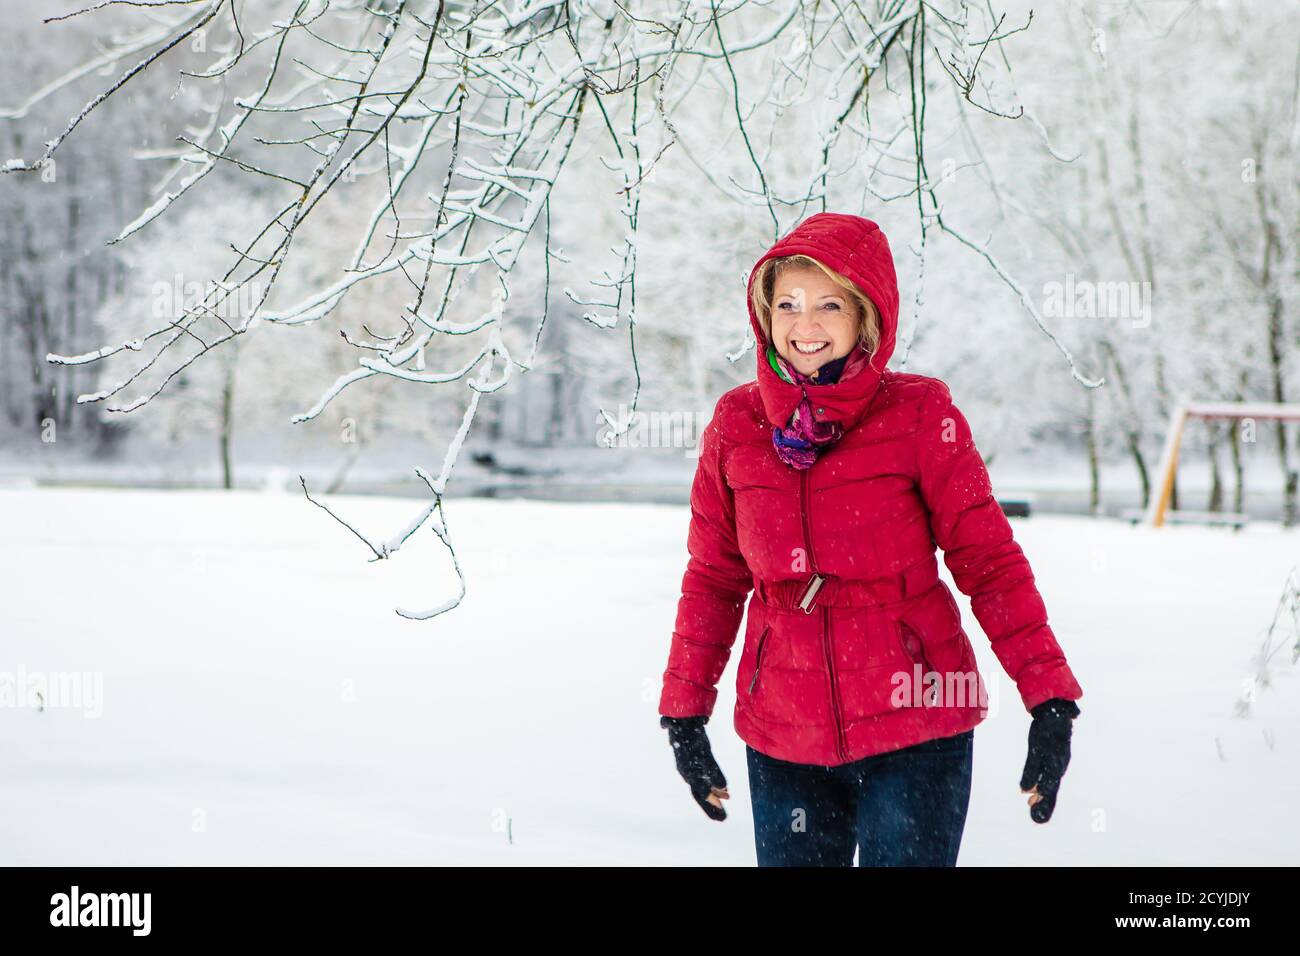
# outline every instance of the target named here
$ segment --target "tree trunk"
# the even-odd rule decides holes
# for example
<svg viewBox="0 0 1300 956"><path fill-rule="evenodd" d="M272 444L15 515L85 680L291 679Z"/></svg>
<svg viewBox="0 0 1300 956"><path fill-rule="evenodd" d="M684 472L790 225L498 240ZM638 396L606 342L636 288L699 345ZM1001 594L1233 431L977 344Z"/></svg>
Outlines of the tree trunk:
<svg viewBox="0 0 1300 956"><path fill-rule="evenodd" d="M1234 512L1239 513L1244 513L1244 468L1242 458L1240 436L1240 419L1235 419L1232 424L1230 435L1230 444L1235 483L1234 492Z"/></svg>
<svg viewBox="0 0 1300 956"><path fill-rule="evenodd" d="M1138 436L1136 432L1126 428L1126 439L1129 450L1139 474L1141 493L1141 506L1145 509L1150 499L1151 487L1149 474L1138 441ZM1176 499L1176 483L1174 493Z"/></svg>
<svg viewBox="0 0 1300 956"><path fill-rule="evenodd" d="M1095 391L1088 388L1085 392L1086 398L1085 429L1089 469L1089 511L1093 516L1100 514L1100 485L1099 454L1095 405Z"/></svg>
<svg viewBox="0 0 1300 956"><path fill-rule="evenodd" d="M233 428L234 382L236 363L233 357L229 357L226 365L222 393L221 422L219 439L222 470L223 489L229 490L233 488L233 473L231 455L231 443Z"/></svg>
<svg viewBox="0 0 1300 956"><path fill-rule="evenodd" d="M1113 344L1109 339L1103 339L1101 344L1109 363L1115 370L1117 383L1125 406L1124 425L1125 441L1139 475L1141 491L1141 507L1145 508L1150 500L1151 488L1150 478L1141 447L1140 419L1128 386L1125 369Z"/></svg>
<svg viewBox="0 0 1300 956"><path fill-rule="evenodd" d="M1216 513L1223 511L1223 486L1218 457L1219 446L1221 442L1221 429L1217 424L1211 423L1209 427L1208 440L1208 451L1211 474L1211 486L1207 506L1207 512Z"/></svg>

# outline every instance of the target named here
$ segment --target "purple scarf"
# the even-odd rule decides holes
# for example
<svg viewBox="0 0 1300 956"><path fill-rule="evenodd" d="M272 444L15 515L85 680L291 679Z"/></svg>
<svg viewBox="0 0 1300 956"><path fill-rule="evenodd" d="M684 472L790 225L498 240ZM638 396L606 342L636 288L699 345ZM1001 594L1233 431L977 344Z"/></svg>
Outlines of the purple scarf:
<svg viewBox="0 0 1300 956"><path fill-rule="evenodd" d="M768 344L768 361L781 378L799 385L803 391L803 396L786 427L773 426L773 443L778 456L789 465L797 469L809 468L825 448L842 436L843 428L839 422L815 422L812 405L806 386L832 384L857 372L869 359L869 354L857 347L846 356L826 362L816 370L815 377L801 374L779 356L774 347Z"/></svg>

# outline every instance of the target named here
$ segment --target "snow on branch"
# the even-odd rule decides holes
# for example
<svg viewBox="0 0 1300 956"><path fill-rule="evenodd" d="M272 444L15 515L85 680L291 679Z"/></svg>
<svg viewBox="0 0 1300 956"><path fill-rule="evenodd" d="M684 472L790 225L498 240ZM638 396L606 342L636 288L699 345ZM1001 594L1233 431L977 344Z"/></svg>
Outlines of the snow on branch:
<svg viewBox="0 0 1300 956"><path fill-rule="evenodd" d="M1300 659L1300 577L1293 566L1286 579L1271 622L1265 633L1262 643L1253 658L1254 675L1243 680L1243 691L1234 704L1233 715L1239 717L1249 717L1259 691L1272 685L1272 674L1270 668L1276 655L1284 650L1289 651L1290 663L1294 666Z"/></svg>
<svg viewBox="0 0 1300 956"><path fill-rule="evenodd" d="M887 0L875 5L827 5L814 0L652 0L629 7L614 0L189 0L101 0L69 16L144 16L152 25L75 66L0 114L0 120L19 121L38 104L122 62L135 62L93 95L34 159L3 163L4 174L39 171L103 103L147 70L173 69L200 89L204 122L160 100L157 122L187 129L172 149L151 152L171 161L148 206L128 216L110 242L134 241L179 204L229 202L218 183L238 179L272 199L241 235L221 236L229 261L196 301L139 331L76 355L48 354L49 363L86 366L118 356L136 363L77 399L116 412L139 411L191 365L249 332L318 326L350 321L349 304L387 283L403 283L404 304L337 333L357 354L355 367L333 377L293 422L315 420L339 395L378 375L414 386L467 389L465 413L435 479L418 469L434 498L397 536L378 542L347 526L379 560L390 556L428 520L456 563L442 500L482 394L500 389L534 361L511 358L512 334L529 334L535 352L550 309L514 316L509 287L528 238L538 236L545 261L570 261L552 247L549 203L580 135L604 148L600 161L623 183L610 200L590 194L584 222L610 213L618 224L613 266L590 278L590 293L563 286L565 312L613 335L625 331L632 382L627 415L600 412L615 434L631 425L641 391L636 304L641 198L669 146L699 175L694 187L761 214L754 223L775 236L830 196L836 180L848 176L851 192L915 205L922 232L938 227L974 250L1017 292L1037 327L1058 346L1079 382L1095 387L989 248L948 225L925 157L926 61L937 60L964 105L1002 118L1021 116L1005 44L1031 24L1010 25L990 6L955 0ZM809 169L800 183L776 174L772 130L793 103L816 114ZM687 133L692 97L724 90L726 106L705 140ZM312 272L312 237L339 231L341 218L349 251L338 264ZM475 276L484 266L493 281L491 307L460 308L457 295L483 296ZM404 616L426 619L457 606L465 591L458 598ZM425 369L425 356L437 353L439 369ZM735 362L753 343L748 340L727 358ZM231 301L252 304L231 318Z"/></svg>

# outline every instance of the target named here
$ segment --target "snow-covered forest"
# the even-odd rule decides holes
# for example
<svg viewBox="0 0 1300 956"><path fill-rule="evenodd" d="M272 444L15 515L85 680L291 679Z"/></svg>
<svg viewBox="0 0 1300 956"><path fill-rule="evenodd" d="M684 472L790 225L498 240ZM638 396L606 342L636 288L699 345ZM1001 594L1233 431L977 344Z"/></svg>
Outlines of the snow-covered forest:
<svg viewBox="0 0 1300 956"><path fill-rule="evenodd" d="M462 481L546 475L551 482L602 474L634 484L663 469L680 486L692 428L668 452L649 453L645 426L656 415L694 423L721 391L753 374L741 285L751 258L800 215L824 207L869 213L893 236L905 305L896 366L942 377L966 403L990 467L1018 485L1075 488L1091 508L1114 512L1146 497L1171 404L1187 399L1293 401L1297 384L1297 63L1294 6L1264 3L998 4L995 20L972 4L880 3L845 14L800 5L681 6L673 32L601 8L433 6L314 1L302 4L158 4L158 11L111 7L45 24L30 4L4 3L15 54L0 64L9 101L0 110L3 222L0 412L6 470L52 477L95 472L201 485L260 486L275 463L339 490L361 477L420 493L412 465L438 470L473 405ZM1297 470L1296 427L1263 425L1246 435L1220 422L1186 435L1185 507L1279 509ZM437 13L449 46L429 47L427 17ZM622 432L617 453L594 453Z"/></svg>
<svg viewBox="0 0 1300 956"><path fill-rule="evenodd" d="M756 258L801 218L826 209L871 217L890 236L902 300L893 368L942 378L967 416L999 495L1033 505L1017 524L1068 652L1108 712L1087 731L1097 751L1174 703L1195 715L1157 762L1108 767L1095 750L1074 772L1078 799L1047 847L1000 817L969 844L970 861L1033 863L1294 863L1300 845L1287 822L1300 779L1286 734L1295 664L1254 659L1280 599L1291 614L1300 536L1300 421L1194 418L1184 431L1170 508L1249 518L1248 527L1131 528L1126 519L1158 497L1170 417L1184 402L1300 403L1300 8L1288 1L932 0L646 0L258 0L0 2L7 35L0 84L0 560L17 589L0 610L0 672L26 666L105 673L109 730L92 739L58 715L0 708L0 738L17 771L1 775L0 862L511 861L515 826L528 862L749 861L743 827L719 850L676 828L689 813L652 714L685 556L687 502L700 433L721 394L755 376L744 283ZM1220 839L1212 850L1184 842L1209 811L1157 818L1126 812L1150 773L1208 785ZM632 749L603 776L583 764L582 827L567 812L561 771L533 765L558 737ZM133 801L104 776L144 748L167 768L148 802ZM50 844L40 834L63 824L50 769L95 782L78 796L85 829ZM425 765L436 758L484 780L484 793L449 795ZM162 835L174 822L186 838L200 803L223 838L181 847ZM1184 654L1185 685L1154 701L1143 678ZM410 762L427 803L361 792L360 777L400 788ZM988 749L1016 762L1024 726L992 721ZM971 813L999 817L1001 780L985 769ZM473 741L420 731L492 709ZM280 743L265 727L290 727L301 749L281 791ZM128 805L117 839L86 852L86 833ZM622 815L596 796L614 777L637 796ZM329 797L286 830L309 778ZM536 713L561 696L618 714ZM1241 684L1269 687L1242 731ZM572 666L527 667L540 639ZM740 790L744 753L714 739ZM517 690L505 712L486 683L499 678ZM1098 835L1097 808L1107 807L1123 837ZM430 832L418 820L432 806L445 820ZM221 790L222 767L248 774Z"/></svg>

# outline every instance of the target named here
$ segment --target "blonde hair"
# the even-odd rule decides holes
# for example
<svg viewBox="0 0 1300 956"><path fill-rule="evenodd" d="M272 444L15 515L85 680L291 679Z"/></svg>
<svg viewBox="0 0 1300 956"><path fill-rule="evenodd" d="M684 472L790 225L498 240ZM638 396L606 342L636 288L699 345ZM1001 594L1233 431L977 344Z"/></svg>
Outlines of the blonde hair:
<svg viewBox="0 0 1300 956"><path fill-rule="evenodd" d="M750 295L752 307L767 340L771 342L771 303L776 277L788 269L813 265L819 268L833 281L845 289L857 306L859 321L858 343L873 355L879 345L881 334L879 313L871 299L853 281L814 258L803 253L788 256L771 258L762 263L754 279Z"/></svg>

